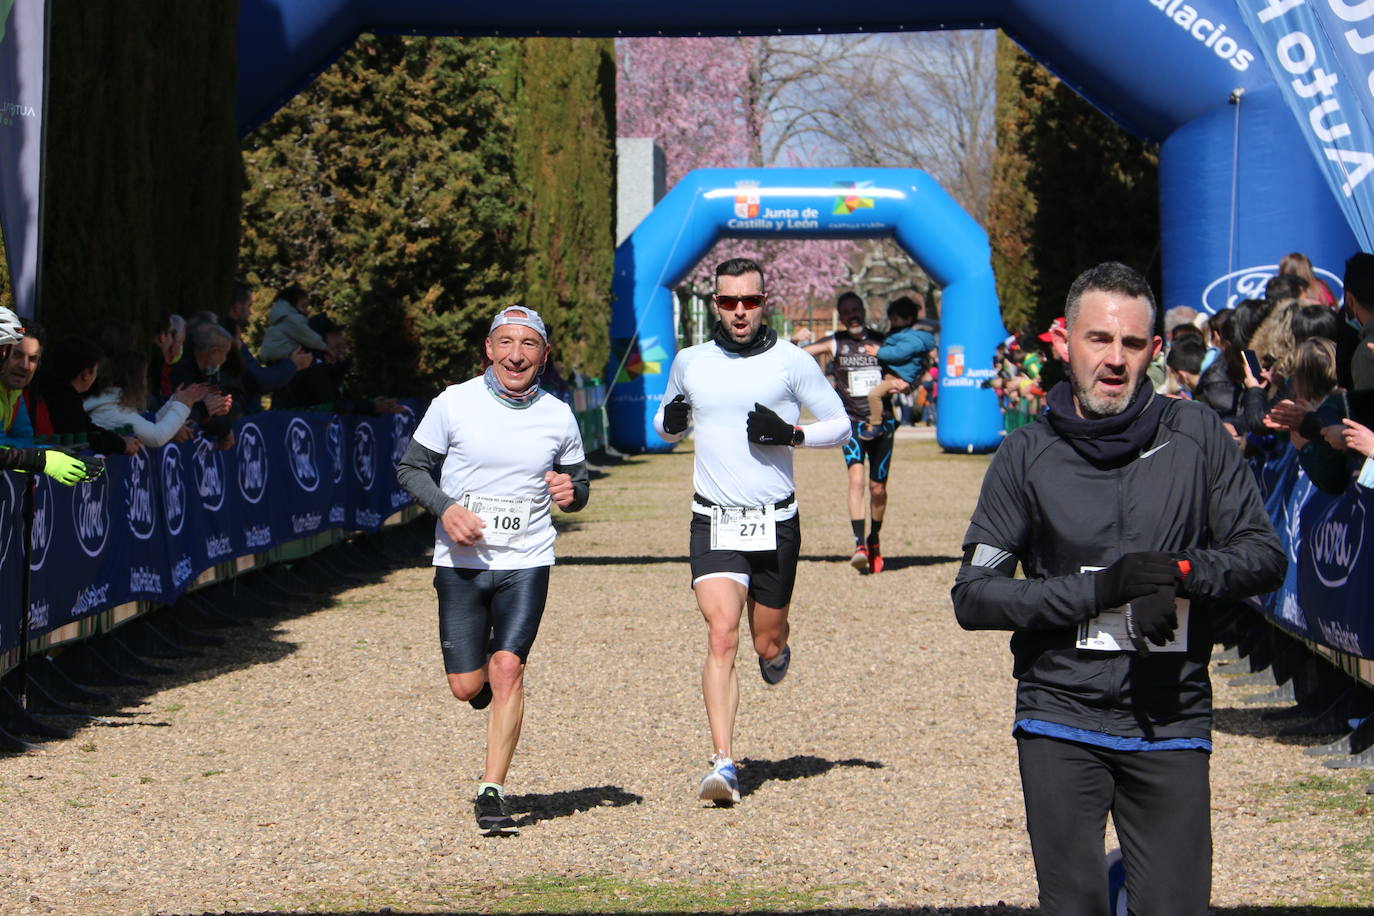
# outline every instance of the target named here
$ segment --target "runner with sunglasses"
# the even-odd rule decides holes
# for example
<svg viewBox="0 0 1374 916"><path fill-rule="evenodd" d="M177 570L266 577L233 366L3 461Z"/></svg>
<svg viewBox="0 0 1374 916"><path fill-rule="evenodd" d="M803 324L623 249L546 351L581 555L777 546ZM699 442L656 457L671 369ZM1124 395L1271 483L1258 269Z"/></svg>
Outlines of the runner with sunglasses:
<svg viewBox="0 0 1374 916"><path fill-rule="evenodd" d="M683 350L675 360L654 426L666 441L677 442L695 423L695 454L690 551L692 587L709 632L702 687L714 751L710 771L700 781L697 797L726 807L740 800L732 743L739 693L735 666L741 618L746 611L763 681L776 685L786 675L791 656L788 617L800 546L800 529L793 478L792 447L835 447L850 438L850 425L842 403L813 360L764 324L764 278L759 264L737 257L716 267L716 323L711 341ZM803 406L819 421L798 427Z"/></svg>

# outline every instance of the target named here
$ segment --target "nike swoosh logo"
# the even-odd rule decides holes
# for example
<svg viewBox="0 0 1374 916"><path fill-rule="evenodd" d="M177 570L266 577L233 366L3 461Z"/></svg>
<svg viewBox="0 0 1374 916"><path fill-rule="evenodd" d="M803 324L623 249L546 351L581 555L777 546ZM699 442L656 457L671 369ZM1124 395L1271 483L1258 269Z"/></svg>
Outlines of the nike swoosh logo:
<svg viewBox="0 0 1374 916"><path fill-rule="evenodd" d="M1172 439L1167 441L1146 451L1141 452L1139 456L1140 459L1147 458L1164 448L1171 443Z"/></svg>

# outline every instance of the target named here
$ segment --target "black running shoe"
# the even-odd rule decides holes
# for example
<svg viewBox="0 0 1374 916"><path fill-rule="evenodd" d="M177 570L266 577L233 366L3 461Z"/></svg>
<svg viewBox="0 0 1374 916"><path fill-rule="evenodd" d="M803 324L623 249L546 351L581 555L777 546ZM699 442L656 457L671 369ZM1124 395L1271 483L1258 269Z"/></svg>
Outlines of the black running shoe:
<svg viewBox="0 0 1374 916"><path fill-rule="evenodd" d="M511 814L505 798L494 788L488 787L476 797L474 807L478 829L483 835L492 836L513 835L518 833L517 822Z"/></svg>
<svg viewBox="0 0 1374 916"><path fill-rule="evenodd" d="M471 707L476 710L482 710L486 708L492 700L493 696L492 690L489 682L485 682L479 692L468 700Z"/></svg>

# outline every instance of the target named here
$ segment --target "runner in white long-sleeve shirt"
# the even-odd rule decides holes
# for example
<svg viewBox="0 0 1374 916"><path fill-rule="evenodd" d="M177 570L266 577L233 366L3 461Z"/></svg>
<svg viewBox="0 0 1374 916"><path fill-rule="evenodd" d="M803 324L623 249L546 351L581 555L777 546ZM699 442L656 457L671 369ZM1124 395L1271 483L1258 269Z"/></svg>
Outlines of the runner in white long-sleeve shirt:
<svg viewBox="0 0 1374 916"><path fill-rule="evenodd" d="M788 615L800 548L800 527L793 484L792 447L834 447L850 439L851 428L842 403L810 355L782 340L762 322L766 297L761 267L751 260L736 257L716 267L716 309L719 320L711 341L684 350L673 363L666 391L654 423L667 442L682 439L690 420L695 426L695 459L690 548L692 587L708 628L708 651L701 681L714 750L710 772L700 781L699 798L727 806L739 801L738 778L732 755L733 726L738 706L738 684L735 667L740 622L746 608L762 676L769 685L783 680L790 660ZM797 425L804 407L819 420L804 427Z"/></svg>

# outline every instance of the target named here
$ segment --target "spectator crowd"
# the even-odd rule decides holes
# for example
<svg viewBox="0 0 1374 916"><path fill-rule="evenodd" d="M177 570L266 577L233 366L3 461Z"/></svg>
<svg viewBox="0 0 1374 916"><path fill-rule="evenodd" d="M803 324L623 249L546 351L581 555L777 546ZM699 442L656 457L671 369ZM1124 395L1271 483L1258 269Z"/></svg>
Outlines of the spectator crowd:
<svg viewBox="0 0 1374 916"><path fill-rule="evenodd" d="M1263 298L1245 300L1209 315L1183 305L1170 308L1163 315L1164 347L1148 371L1157 394L1195 400L1215 409L1240 447L1251 457L1276 454L1291 444L1312 485L1328 493L1342 493L1354 477L1362 486L1374 488L1374 301L1374 254L1358 253L1346 261L1341 302L1315 273L1307 256L1294 252L1281 260L1278 273L1267 281ZM997 393L1010 427L1038 415L1046 392L1066 376L1065 365L1055 356L1050 328L1040 334L1028 332L1009 337L996 347L996 376L988 383Z"/></svg>
<svg viewBox="0 0 1374 916"><path fill-rule="evenodd" d="M350 389L351 355L345 329L322 311L311 312L312 297L300 286L290 285L276 292L256 354L246 338L253 298L251 287L237 282L223 316L207 310L187 316L164 311L148 340L131 323L104 321L83 334L68 333L50 340L48 331L35 319L24 320L24 339L10 347L0 367L0 448L56 444L85 447L98 454L134 454L141 445L151 448L201 435L223 450L234 446L233 422L240 417L268 409L321 409L344 413L375 414L402 410L393 399L356 397Z"/></svg>

